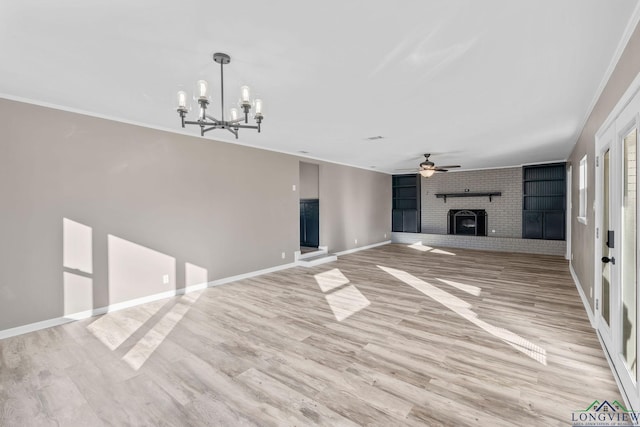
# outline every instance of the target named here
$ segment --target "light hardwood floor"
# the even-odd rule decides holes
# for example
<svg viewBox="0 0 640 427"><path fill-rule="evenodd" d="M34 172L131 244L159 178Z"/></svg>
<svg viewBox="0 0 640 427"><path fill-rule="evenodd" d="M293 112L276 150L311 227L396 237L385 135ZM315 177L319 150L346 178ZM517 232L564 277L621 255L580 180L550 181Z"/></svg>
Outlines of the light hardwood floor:
<svg viewBox="0 0 640 427"><path fill-rule="evenodd" d="M564 261L558 257L389 245L341 257L338 261L309 269L295 268L0 341L0 426L58 425L81 426L117 425L180 426L184 425L249 426L455 425L528 426L570 425L571 411L584 409L595 400L622 400Z"/></svg>

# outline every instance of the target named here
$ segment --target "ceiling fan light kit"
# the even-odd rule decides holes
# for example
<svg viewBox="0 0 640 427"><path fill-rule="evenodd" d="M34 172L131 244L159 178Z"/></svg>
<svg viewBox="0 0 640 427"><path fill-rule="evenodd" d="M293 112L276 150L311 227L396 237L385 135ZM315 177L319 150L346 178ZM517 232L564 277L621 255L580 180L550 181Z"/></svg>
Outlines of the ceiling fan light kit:
<svg viewBox="0 0 640 427"><path fill-rule="evenodd" d="M225 129L232 133L237 140L239 129L256 129L259 133L261 130L261 123L263 119L263 101L260 99L251 100L250 89L248 86L242 86L240 90L241 94L239 105L245 115L242 119L237 108L231 108L229 111L229 120L225 120L224 87L223 66L230 63L230 56L223 53L214 53L213 60L220 65L221 92L220 90L221 107L220 120L206 113L209 102L208 82L204 80L199 80L196 84L196 90L194 97L197 101L200 107L198 119L193 121L186 120L186 116L189 110L187 103L188 96L186 92L181 90L177 94L177 98L178 104L177 111L181 119L181 124L184 129L186 125L195 125L200 127L200 132L202 137L208 131L216 129ZM249 113L252 107L255 109L254 118L256 125L248 125Z"/></svg>
<svg viewBox="0 0 640 427"><path fill-rule="evenodd" d="M420 175L426 178L428 178L432 176L436 171L432 169L423 169L419 171Z"/></svg>
<svg viewBox="0 0 640 427"><path fill-rule="evenodd" d="M448 169L461 167L458 165L436 166L433 162L429 160L430 154L424 154L425 160L420 163L418 172L422 177L427 178L433 176L437 172L448 172Z"/></svg>

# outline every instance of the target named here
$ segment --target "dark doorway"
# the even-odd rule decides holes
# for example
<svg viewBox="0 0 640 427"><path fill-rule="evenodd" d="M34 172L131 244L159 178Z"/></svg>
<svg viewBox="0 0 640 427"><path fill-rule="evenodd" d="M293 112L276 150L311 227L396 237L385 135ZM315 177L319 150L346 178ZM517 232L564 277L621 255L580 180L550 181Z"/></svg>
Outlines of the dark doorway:
<svg viewBox="0 0 640 427"><path fill-rule="evenodd" d="M319 245L319 199L302 199L300 202L300 247L310 247L317 248Z"/></svg>

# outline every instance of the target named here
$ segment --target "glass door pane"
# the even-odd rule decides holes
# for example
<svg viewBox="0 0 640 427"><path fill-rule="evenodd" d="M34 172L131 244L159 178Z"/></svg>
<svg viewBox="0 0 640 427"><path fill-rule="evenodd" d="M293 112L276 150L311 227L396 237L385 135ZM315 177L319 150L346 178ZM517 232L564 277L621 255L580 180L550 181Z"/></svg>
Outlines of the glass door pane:
<svg viewBox="0 0 640 427"><path fill-rule="evenodd" d="M621 264L622 316L622 355L634 381L636 380L637 364L637 334L636 330L637 308L636 290L637 282L637 215L636 208L637 200L636 177L636 160L637 130L633 129L623 140L623 178L621 243Z"/></svg>
<svg viewBox="0 0 640 427"><path fill-rule="evenodd" d="M602 257L610 257L609 251L607 235L608 230L613 230L610 220L610 199L609 195L610 191L610 180L609 176L610 168L610 150L607 150L603 157L603 184L602 229ZM611 273L611 263L602 263L601 312L601 317L610 328L610 295Z"/></svg>

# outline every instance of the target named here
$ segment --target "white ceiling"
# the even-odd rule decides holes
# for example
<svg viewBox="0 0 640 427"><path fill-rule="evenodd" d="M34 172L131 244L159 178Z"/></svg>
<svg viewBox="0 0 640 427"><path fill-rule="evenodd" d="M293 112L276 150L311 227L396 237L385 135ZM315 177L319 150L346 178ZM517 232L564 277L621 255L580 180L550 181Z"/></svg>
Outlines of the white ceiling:
<svg viewBox="0 0 640 427"><path fill-rule="evenodd" d="M197 79L207 79L214 92L214 113L219 107L219 67L210 57L216 50L230 54L233 62L225 67L226 97L236 101L240 84L247 84L266 101L262 134L241 129L239 143L296 154L303 149L311 157L385 171L416 166L423 152L441 153L431 158L438 164L460 164L466 169L508 166L565 159L570 152L636 8L638 0L536 0L430 1L386 2L323 0L319 2L250 0L242 2L197 1L25 0L0 2L0 94L197 136L197 128L181 130L175 107L175 92L183 87L191 91ZM211 131L206 137L236 142L227 131ZM373 141L366 138L380 135L385 138Z"/></svg>

